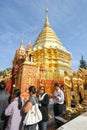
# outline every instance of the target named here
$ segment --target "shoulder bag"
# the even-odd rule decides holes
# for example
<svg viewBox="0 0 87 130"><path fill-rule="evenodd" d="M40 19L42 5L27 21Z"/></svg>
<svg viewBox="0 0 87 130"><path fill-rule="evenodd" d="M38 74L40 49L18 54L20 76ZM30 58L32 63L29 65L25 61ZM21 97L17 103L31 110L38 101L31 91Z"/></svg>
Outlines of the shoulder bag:
<svg viewBox="0 0 87 130"><path fill-rule="evenodd" d="M33 104L31 110L29 110L25 117L24 122L23 120L24 125L31 125L36 124L42 120L42 115L40 111L37 103L36 102L35 98L33 98L33 99L35 103L34 106Z"/></svg>

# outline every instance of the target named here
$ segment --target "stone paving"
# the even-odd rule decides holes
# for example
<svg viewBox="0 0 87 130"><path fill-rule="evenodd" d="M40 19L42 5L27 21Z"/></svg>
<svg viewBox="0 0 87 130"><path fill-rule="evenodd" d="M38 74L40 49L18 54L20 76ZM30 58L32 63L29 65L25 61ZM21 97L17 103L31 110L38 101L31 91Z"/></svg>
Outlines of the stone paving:
<svg viewBox="0 0 87 130"><path fill-rule="evenodd" d="M49 114L53 117L52 118L48 123L48 130L86 130L87 128L87 110L85 113L84 111L82 115L81 112L79 115L74 113L74 115L73 113L71 117L68 121L67 119L67 122L63 123L65 122L59 120L59 118L56 122L55 118L56 120L56 117L54 117L53 106L53 104L51 104L48 106L48 110Z"/></svg>
<svg viewBox="0 0 87 130"><path fill-rule="evenodd" d="M56 130L55 125L51 125L53 126L51 126L46 130Z"/></svg>
<svg viewBox="0 0 87 130"><path fill-rule="evenodd" d="M48 111L52 118L49 122L48 120L48 130L56 130L55 126L55 122L53 109L53 104L50 104L48 107Z"/></svg>
<svg viewBox="0 0 87 130"><path fill-rule="evenodd" d="M86 112L82 114L73 119L67 123L59 127L57 130L87 130L87 112Z"/></svg>

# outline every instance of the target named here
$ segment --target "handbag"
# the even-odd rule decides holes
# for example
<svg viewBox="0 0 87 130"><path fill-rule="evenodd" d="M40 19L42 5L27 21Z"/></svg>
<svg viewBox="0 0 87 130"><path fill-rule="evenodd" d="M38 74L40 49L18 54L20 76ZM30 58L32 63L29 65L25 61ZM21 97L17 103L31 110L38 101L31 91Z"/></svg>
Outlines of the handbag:
<svg viewBox="0 0 87 130"><path fill-rule="evenodd" d="M48 112L48 120L49 122L52 118L52 117Z"/></svg>
<svg viewBox="0 0 87 130"><path fill-rule="evenodd" d="M32 107L31 110L29 110L25 117L24 121L23 122L24 125L31 125L36 124L42 120L42 115L40 110L39 109L38 104L37 104L35 99L33 97L33 99L35 103Z"/></svg>

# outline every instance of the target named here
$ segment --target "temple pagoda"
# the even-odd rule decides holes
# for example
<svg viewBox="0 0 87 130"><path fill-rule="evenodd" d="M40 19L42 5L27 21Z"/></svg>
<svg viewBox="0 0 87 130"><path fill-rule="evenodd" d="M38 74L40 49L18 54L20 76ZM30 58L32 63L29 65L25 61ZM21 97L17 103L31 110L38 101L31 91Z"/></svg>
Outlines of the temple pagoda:
<svg viewBox="0 0 87 130"><path fill-rule="evenodd" d="M71 62L72 57L69 51L66 50L63 46L59 39L56 35L54 31L53 31L51 27L48 19L48 15L47 14L44 26L37 39L35 42L34 47L33 45L34 55L34 62L36 63L37 71L38 71L37 75L38 79L41 72L39 70L45 71L44 72L44 77L42 78L47 79L53 80L56 79L63 79L64 71L65 70L66 70L71 73L72 70L70 60ZM48 14L48 9L47 12Z"/></svg>
<svg viewBox="0 0 87 130"><path fill-rule="evenodd" d="M71 63L70 64L72 57L70 53L70 52L65 49L53 30L52 29L49 22L48 17L48 9L47 12L45 23L43 28L33 46L33 48L31 44L28 44L27 48L25 50L23 43L24 45L23 40L21 43L19 49L16 50L15 56L13 60L12 77L12 83L13 87L14 85L20 88L23 93L30 85L34 85L38 87L39 85L44 84L46 88L46 91L53 92L53 89L55 88L52 87L55 81L63 81L64 73L65 69L66 70L71 73L72 72Z"/></svg>

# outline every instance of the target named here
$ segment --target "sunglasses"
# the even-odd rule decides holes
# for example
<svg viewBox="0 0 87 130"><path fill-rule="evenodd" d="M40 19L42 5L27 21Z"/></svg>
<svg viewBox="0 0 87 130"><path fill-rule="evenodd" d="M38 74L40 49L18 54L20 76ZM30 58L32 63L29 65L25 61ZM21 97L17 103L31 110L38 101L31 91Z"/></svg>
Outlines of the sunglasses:
<svg viewBox="0 0 87 130"><path fill-rule="evenodd" d="M44 91L44 89L39 89L42 90Z"/></svg>

